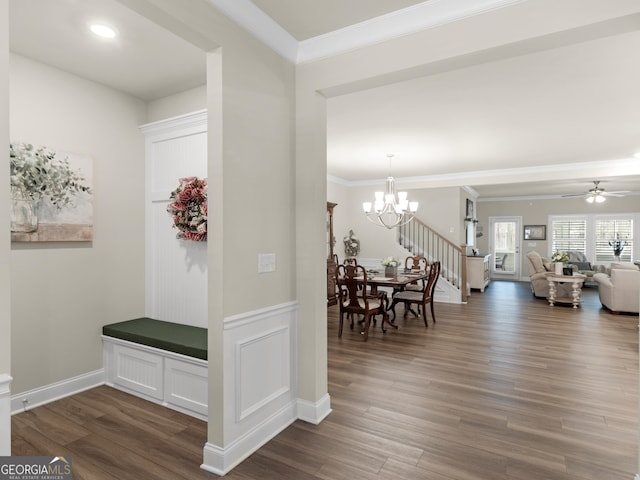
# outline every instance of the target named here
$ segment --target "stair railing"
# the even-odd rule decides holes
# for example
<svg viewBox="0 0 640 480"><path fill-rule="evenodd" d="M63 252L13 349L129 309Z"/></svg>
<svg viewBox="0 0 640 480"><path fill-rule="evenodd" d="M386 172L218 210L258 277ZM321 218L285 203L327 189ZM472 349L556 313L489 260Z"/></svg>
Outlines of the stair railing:
<svg viewBox="0 0 640 480"><path fill-rule="evenodd" d="M463 303L467 301L467 286L466 249L466 245L458 246L415 217L411 222L398 227L398 240L400 244L414 255L420 255L426 257L428 261L441 261L441 276L461 292L461 299Z"/></svg>

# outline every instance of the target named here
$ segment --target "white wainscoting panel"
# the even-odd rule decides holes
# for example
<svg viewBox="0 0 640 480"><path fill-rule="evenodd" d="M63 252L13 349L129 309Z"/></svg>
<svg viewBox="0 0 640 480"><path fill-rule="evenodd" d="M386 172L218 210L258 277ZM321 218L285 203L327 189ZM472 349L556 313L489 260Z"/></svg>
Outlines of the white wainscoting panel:
<svg viewBox="0 0 640 480"><path fill-rule="evenodd" d="M226 318L224 324L224 351L225 373L224 383L225 413L225 446L206 444L204 450L204 462L201 468L222 476L297 419L297 330L299 306L296 301Z"/></svg>
<svg viewBox="0 0 640 480"><path fill-rule="evenodd" d="M264 332L258 336L239 341L235 346L236 384L237 388L235 405L236 421L240 422L246 418L282 395L286 395L291 389L291 362L290 327L288 325Z"/></svg>
<svg viewBox="0 0 640 480"><path fill-rule="evenodd" d="M13 378L7 374L0 373L0 456L7 456L11 455L11 412L10 385Z"/></svg>
<svg viewBox="0 0 640 480"><path fill-rule="evenodd" d="M165 385L164 399L167 404L177 406L192 412L196 412L206 419L208 416L208 370L207 366L191 364L166 357L164 369L165 373L164 387Z"/></svg>
<svg viewBox="0 0 640 480"><path fill-rule="evenodd" d="M134 391L142 393L156 399L163 399L163 383L164 379L162 357L146 352L119 345L113 345L113 367L107 370L107 382L125 387Z"/></svg>
<svg viewBox="0 0 640 480"><path fill-rule="evenodd" d="M173 222L166 210L171 192L179 185L179 178L193 176L207 178L207 121L206 110L146 125L140 127L145 136L146 170L146 292L145 315L155 319L202 327L208 327L207 308L207 242L195 242L176 239L177 229L172 227Z"/></svg>
<svg viewBox="0 0 640 480"><path fill-rule="evenodd" d="M206 421L208 420L208 361L133 342L102 335L106 384L170 408Z"/></svg>

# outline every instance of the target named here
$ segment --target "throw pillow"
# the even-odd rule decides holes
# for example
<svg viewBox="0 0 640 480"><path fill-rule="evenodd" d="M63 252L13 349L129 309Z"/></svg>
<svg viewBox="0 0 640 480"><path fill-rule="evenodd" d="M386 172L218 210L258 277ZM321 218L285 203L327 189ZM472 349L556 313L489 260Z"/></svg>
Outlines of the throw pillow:
<svg viewBox="0 0 640 480"><path fill-rule="evenodd" d="M571 262L569 263L576 266L578 270L592 270L592 266L591 266L590 262L579 262L575 261L577 262Z"/></svg>

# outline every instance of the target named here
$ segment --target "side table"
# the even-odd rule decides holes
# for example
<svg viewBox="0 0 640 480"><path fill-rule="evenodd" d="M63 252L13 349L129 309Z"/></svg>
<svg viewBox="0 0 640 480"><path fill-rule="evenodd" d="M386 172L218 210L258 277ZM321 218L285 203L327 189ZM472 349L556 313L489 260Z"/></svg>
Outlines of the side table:
<svg viewBox="0 0 640 480"><path fill-rule="evenodd" d="M547 277L549 284L549 295L548 300L550 305L552 306L556 303L571 303L575 309L579 306L581 299L581 288L587 276L582 274L568 275L557 275L553 273L548 273ZM556 298L557 289L556 288L556 283L571 283L572 285L571 298Z"/></svg>

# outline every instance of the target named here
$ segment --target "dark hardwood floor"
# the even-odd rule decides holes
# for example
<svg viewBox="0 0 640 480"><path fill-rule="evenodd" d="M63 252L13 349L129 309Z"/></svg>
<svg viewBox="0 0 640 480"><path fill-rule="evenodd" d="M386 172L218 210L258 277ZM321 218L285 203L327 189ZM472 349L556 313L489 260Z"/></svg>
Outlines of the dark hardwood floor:
<svg viewBox="0 0 640 480"><path fill-rule="evenodd" d="M582 308L551 307L543 300L532 297L527 283L493 282L484 293L474 291L467 305L435 304L437 323L426 330L421 318L398 316L399 329L383 333L376 326L365 343L358 331L346 327L342 339L337 339L337 309L330 308L328 331L329 391L334 412L318 426L297 421L226 476L230 480L308 479L357 480L406 479L451 480L632 480L637 470L638 430L638 315L613 315L600 308L596 288L585 288ZM206 424L104 386L13 416L13 455L72 455L75 479L189 479L208 478L199 468L206 436Z"/></svg>

